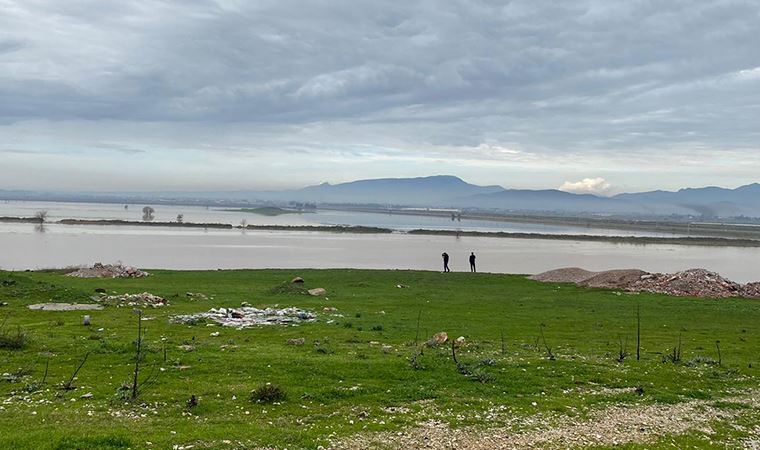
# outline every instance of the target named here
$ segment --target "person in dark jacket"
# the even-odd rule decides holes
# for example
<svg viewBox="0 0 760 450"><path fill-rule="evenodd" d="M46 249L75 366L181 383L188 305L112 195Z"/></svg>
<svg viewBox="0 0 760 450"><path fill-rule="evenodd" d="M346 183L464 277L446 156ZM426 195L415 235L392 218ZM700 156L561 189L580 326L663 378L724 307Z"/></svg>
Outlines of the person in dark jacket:
<svg viewBox="0 0 760 450"><path fill-rule="evenodd" d="M469 261L471 272L476 272L476 267L475 263L476 257L473 251L469 257Z"/></svg>
<svg viewBox="0 0 760 450"><path fill-rule="evenodd" d="M450 270L448 266L449 259L449 255L445 252L443 252L442 255L443 262L444 268L444 272L450 272Z"/></svg>

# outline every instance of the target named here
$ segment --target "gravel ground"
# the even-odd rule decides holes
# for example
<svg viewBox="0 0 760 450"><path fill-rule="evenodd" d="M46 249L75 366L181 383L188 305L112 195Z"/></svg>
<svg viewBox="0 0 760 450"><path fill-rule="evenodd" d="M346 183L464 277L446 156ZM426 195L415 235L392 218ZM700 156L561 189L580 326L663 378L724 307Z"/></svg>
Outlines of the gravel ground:
<svg viewBox="0 0 760 450"><path fill-rule="evenodd" d="M504 428L476 429L472 428L454 429L438 421L419 422L417 427L398 432L364 433L333 442L329 449L413 449L451 450L524 449L560 449L595 445L614 446L632 443L643 444L653 442L665 435L677 435L692 431L703 431L708 436L712 433L711 422L718 420L726 421L740 414L736 409L722 410L712 406L710 402L698 400L677 404L662 404L637 406L617 405L593 412L587 420L565 417L552 420L541 416L522 419L516 429L526 428L526 431L515 431L514 427ZM754 392L733 401L757 407L759 392ZM726 448L727 443L706 442L706 446Z"/></svg>

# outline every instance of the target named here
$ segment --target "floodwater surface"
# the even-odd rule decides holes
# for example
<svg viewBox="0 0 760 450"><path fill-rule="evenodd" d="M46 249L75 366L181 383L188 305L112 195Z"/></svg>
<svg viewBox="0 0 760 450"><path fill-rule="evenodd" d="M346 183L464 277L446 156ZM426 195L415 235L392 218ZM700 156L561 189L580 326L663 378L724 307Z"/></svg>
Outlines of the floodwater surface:
<svg viewBox="0 0 760 450"><path fill-rule="evenodd" d="M709 269L740 282L760 280L760 250L756 248L618 244L599 242L499 238L409 235L403 233L381 234L346 234L294 231L211 230L163 227L71 225L47 224L42 232L33 224L0 224L0 269L17 270L89 265L95 262L111 263L119 261L144 268L190 269L273 268L353 268L441 270L441 253L446 251L451 257L450 267L455 271L469 271L467 258L471 251L476 253L478 270L486 272L515 273L536 273L559 267L576 266L592 270L634 267L656 272L671 272L696 267Z"/></svg>

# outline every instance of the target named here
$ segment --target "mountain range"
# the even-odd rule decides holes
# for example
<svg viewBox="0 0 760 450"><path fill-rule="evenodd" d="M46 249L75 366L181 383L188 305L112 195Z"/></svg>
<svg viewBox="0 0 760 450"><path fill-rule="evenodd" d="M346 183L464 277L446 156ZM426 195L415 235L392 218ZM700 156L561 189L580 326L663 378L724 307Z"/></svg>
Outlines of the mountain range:
<svg viewBox="0 0 760 450"><path fill-rule="evenodd" d="M389 178L361 180L337 184L325 183L294 190L270 191L203 192L77 193L14 191L0 191L0 200L29 200L105 202L144 202L216 205L244 205L266 203L285 204L291 202L306 202L319 204L372 205L383 207L417 207L474 209L494 211L575 214L610 214L630 216L656 216L671 215L694 216L709 219L724 217L760 217L760 184L752 184L733 189L716 187L688 188L675 191L655 191L623 194L607 197L590 194L575 194L554 189L542 190L507 189L497 185L483 186L468 183L455 176L440 175L416 178Z"/></svg>

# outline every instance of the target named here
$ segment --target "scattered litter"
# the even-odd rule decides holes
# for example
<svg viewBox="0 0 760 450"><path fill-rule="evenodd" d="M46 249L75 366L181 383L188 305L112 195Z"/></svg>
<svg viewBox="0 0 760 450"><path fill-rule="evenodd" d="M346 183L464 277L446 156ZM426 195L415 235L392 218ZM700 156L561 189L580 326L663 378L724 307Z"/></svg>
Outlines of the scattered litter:
<svg viewBox="0 0 760 450"><path fill-rule="evenodd" d="M132 266L125 266L121 264L105 265L96 262L92 267L82 268L67 274L67 276L85 278L137 278L149 276L150 274Z"/></svg>
<svg viewBox="0 0 760 450"><path fill-rule="evenodd" d="M106 296L92 297L92 299L102 304L109 305L113 305L118 307L122 307L126 306L133 307L137 306L142 307L151 307L155 308L162 307L168 304L167 300L159 296L157 296L147 292L136 294L127 294Z"/></svg>
<svg viewBox="0 0 760 450"><path fill-rule="evenodd" d="M312 322L316 320L316 314L310 311L302 310L294 307L290 307L281 309L271 308L260 309L252 307L243 307L239 308L216 308L212 309L207 312L189 315L180 315L174 316L170 319L172 323L189 324L195 324L202 320L209 320L223 326L234 327L239 329L262 325L293 325L304 322Z"/></svg>
<svg viewBox="0 0 760 450"><path fill-rule="evenodd" d="M102 310L104 306L97 304L81 304L59 303L42 303L38 304L27 305L27 308L33 310L58 311L65 311L88 310Z"/></svg>

